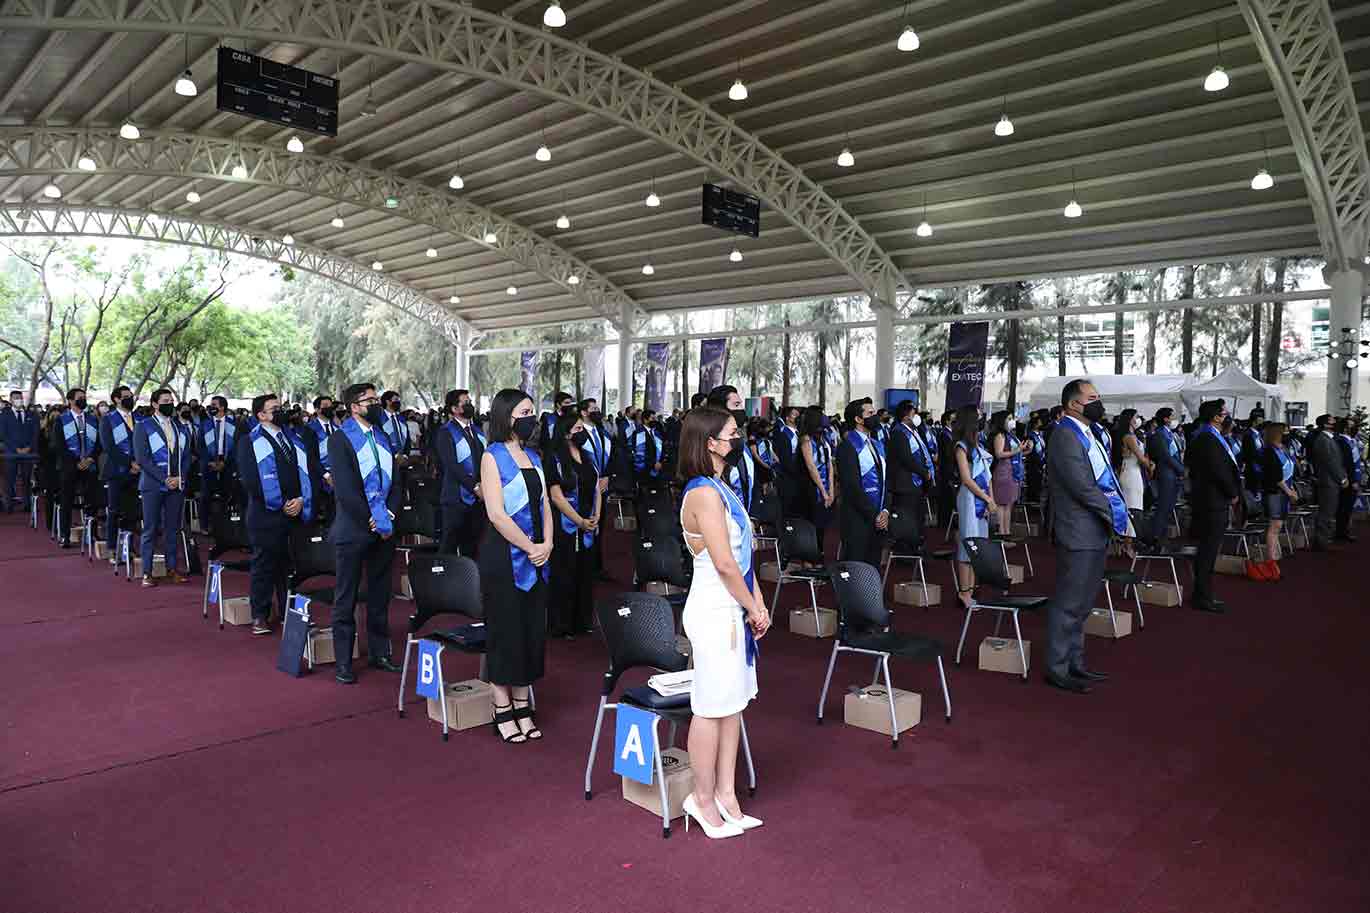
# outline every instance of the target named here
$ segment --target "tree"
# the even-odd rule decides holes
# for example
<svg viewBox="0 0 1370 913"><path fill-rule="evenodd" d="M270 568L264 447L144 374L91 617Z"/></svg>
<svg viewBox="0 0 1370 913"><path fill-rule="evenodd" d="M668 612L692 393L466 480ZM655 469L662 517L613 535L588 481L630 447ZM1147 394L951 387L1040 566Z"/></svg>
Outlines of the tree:
<svg viewBox="0 0 1370 913"><path fill-rule="evenodd" d="M1194 371L1194 321L1195 311L1191 308L1184 308L1181 313L1181 356L1183 373L1190 373ZM1196 267L1192 263L1181 268L1181 285L1179 297L1182 300L1190 300L1194 298L1196 275Z"/></svg>
<svg viewBox="0 0 1370 913"><path fill-rule="evenodd" d="M1160 312L1153 310L1146 313L1145 372L1153 375L1156 371L1157 345L1157 334L1159 323ZM1163 300L1165 281L1168 269L1163 267L1150 273L1150 278L1148 300L1152 303L1158 303Z"/></svg>
<svg viewBox="0 0 1370 913"><path fill-rule="evenodd" d="M56 381L45 366L51 343L55 305L48 280L48 265L60 246L60 242L53 241L41 248L4 245L14 257L29 267L36 275L42 303L42 321L38 325L37 345L31 351L10 338L0 336L0 342L21 355L31 366L28 392L28 401L32 402L40 379L45 379L57 386Z"/></svg>
<svg viewBox="0 0 1370 913"><path fill-rule="evenodd" d="M1001 322L1005 325L1003 333L996 332L990 342L988 355L998 358L999 370L1008 372L1006 395L1007 407L1011 412L1016 411L1018 374L1023 368L1040 360L1047 333L1038 320L1024 322L1020 317ZM1033 283L1013 282L981 287L980 305L991 311L1012 311L1033 309Z"/></svg>
<svg viewBox="0 0 1370 913"><path fill-rule="evenodd" d="M945 377L947 366L948 325L944 323L914 324L902 338L897 338L895 348L896 363L902 366L905 373L918 373L921 395L926 399L933 374L939 379ZM929 316L946 316L962 313L964 309L961 294L938 290L931 293L918 296L911 301L910 313Z"/></svg>

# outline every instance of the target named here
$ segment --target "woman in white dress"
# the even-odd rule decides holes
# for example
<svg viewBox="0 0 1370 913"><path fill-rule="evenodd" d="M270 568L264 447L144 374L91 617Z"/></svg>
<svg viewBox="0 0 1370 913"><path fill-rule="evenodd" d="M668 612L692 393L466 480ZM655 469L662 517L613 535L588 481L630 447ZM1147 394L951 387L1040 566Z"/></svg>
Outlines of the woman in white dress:
<svg viewBox="0 0 1370 913"><path fill-rule="evenodd" d="M1144 508L1145 488L1143 468L1148 476L1154 473L1154 464L1147 456L1137 436L1141 421L1135 409L1128 408L1122 411L1116 420L1113 431L1112 461L1114 470L1118 477L1119 485L1129 513L1134 510L1140 511ZM1129 516L1127 537L1135 538L1131 516Z"/></svg>
<svg viewBox="0 0 1370 913"><path fill-rule="evenodd" d="M694 669L688 746L695 790L683 803L687 818L699 823L710 838L731 837L762 823L742 813L735 793L735 772L743 710L757 694L755 641L766 633L771 620L752 569L753 548L750 519L731 486L719 480L725 469L740 459L746 444L730 412L705 406L688 412L682 425L678 453L678 474L686 483L680 518L688 546L694 557L694 574L683 614L684 630L691 644Z"/></svg>

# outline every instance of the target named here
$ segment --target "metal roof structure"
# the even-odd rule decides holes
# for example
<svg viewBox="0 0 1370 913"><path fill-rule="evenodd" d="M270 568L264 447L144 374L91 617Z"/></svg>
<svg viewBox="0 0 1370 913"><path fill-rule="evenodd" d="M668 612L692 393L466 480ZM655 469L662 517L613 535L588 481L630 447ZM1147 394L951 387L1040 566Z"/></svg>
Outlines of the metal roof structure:
<svg viewBox="0 0 1370 913"><path fill-rule="evenodd" d="M212 246L224 239L311 264L435 320L478 331L605 317L625 327L655 312L862 293L889 304L900 290L1263 254L1323 254L1336 269L1363 261L1370 210L1370 175L1358 91L1370 80L1370 2L1332 0L563 0L564 27L543 25L548 0L394 0L0 0L0 231L46 208L44 226L89 208L112 214L95 225L135 225L138 213L155 213L151 233ZM341 79L338 137L298 134L303 152L286 150L293 130L215 110L215 52L220 43ZM763 199L759 240L701 225L701 184L711 180ZM199 94L186 98L171 88L187 64ZM1231 81L1221 92L1204 89L1215 64ZM917 50L899 49L906 26L916 30ZM137 141L119 137L125 119L140 128ZM1274 180L1269 189L1252 189L1260 169ZM740 79L747 99L728 97Z"/></svg>

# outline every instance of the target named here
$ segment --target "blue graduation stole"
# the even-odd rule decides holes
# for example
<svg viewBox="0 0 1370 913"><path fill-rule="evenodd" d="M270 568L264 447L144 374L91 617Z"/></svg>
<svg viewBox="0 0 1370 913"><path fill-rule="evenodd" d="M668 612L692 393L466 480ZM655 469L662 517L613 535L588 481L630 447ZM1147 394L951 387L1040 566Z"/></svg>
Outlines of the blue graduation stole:
<svg viewBox="0 0 1370 913"><path fill-rule="evenodd" d="M478 477L479 473L477 468L474 464L472 449L456 420L451 420L444 426L453 439L456 461L464 466L470 474ZM463 486L460 490L460 496L463 503L468 506L474 505L478 500L473 491L467 491ZM471 430L482 446L486 447L486 439L481 431L472 424Z"/></svg>
<svg viewBox="0 0 1370 913"><path fill-rule="evenodd" d="M1110 505L1113 529L1119 536L1127 533L1128 515L1126 503L1121 494L1119 484L1102 445L1081 430L1078 423L1070 421L1066 423L1078 438L1090 463L1098 487L1105 495Z"/></svg>
<svg viewBox="0 0 1370 913"><path fill-rule="evenodd" d="M205 453L209 459L216 459L218 454L217 427L217 419L210 418L201 423L202 433L201 437L206 449ZM232 419L224 418L224 458L226 462L231 456L236 430Z"/></svg>
<svg viewBox="0 0 1370 913"><path fill-rule="evenodd" d="M534 517L528 489L519 467L504 442L493 442L486 451L493 456L499 471L502 489L502 501L506 513L530 539L534 538ZM548 579L550 561L538 569L531 561L527 553L517 546L510 543L509 548L515 585L521 590L528 591L534 587L540 576L543 581ZM544 493L546 486L540 460L535 452L525 450L528 459L542 481Z"/></svg>
<svg viewBox="0 0 1370 913"><path fill-rule="evenodd" d="M324 471L331 471L328 463L327 444L329 435L325 433L325 429L321 420L316 417L308 421L308 425L314 433L318 441L318 455L320 463Z"/></svg>
<svg viewBox="0 0 1370 913"><path fill-rule="evenodd" d="M1171 430L1165 425L1160 425L1159 430L1167 445L1167 450L1171 457L1178 460L1180 456L1180 449L1175 436Z"/></svg>
<svg viewBox="0 0 1370 913"><path fill-rule="evenodd" d="M1294 474L1295 464L1294 460L1286 451L1284 447L1275 447L1274 449L1281 465L1282 481L1286 483L1290 482Z"/></svg>
<svg viewBox="0 0 1370 913"><path fill-rule="evenodd" d="M598 474L604 477L607 468L611 443L610 437L601 433L600 429L592 424L588 423L585 426L587 433L587 440L581 449L583 454L588 458Z"/></svg>
<svg viewBox="0 0 1370 913"><path fill-rule="evenodd" d="M1206 423L1199 429L1198 434L1210 434L1217 440L1234 464L1237 464L1237 457L1228 439L1216 428L1211 424Z"/></svg>
<svg viewBox="0 0 1370 913"><path fill-rule="evenodd" d="M1351 481L1359 481L1361 473L1362 457L1358 441L1354 437L1344 434L1338 435L1345 443L1351 456L1351 472L1349 475Z"/></svg>
<svg viewBox="0 0 1370 913"><path fill-rule="evenodd" d="M749 511L757 483L756 478L755 463L749 451L744 447L741 462L745 463L747 468L749 487L744 494L742 487L741 471L738 465L734 465L725 469L729 485Z"/></svg>
<svg viewBox="0 0 1370 913"><path fill-rule="evenodd" d="M1111 435L1105 427L1097 422L1092 425L1092 430L1106 451L1111 451ZM1072 423L1072 427L1077 427Z"/></svg>
<svg viewBox="0 0 1370 913"><path fill-rule="evenodd" d="M654 478L657 474L647 462L647 450L646 446L649 435L657 443L657 460L661 460L661 448L659 438L645 427L638 427L630 433L629 439L633 450L633 463L635 471L640 472L649 471Z"/></svg>
<svg viewBox="0 0 1370 913"><path fill-rule="evenodd" d="M132 434L130 428L125 422L121 413L116 410L107 414L104 420L109 426L111 439L118 450L126 456L132 456Z"/></svg>
<svg viewBox="0 0 1370 913"><path fill-rule="evenodd" d="M562 482L561 487L563 495L574 510L583 517L587 516L581 509L579 502L579 484L574 481L568 485L567 479L578 480L577 466L572 465L570 474L566 472L567 463L574 464L574 460L564 460L559 456L557 457L559 473ZM587 549L592 547L595 537L594 531L580 530L574 522L564 514L560 514L560 520L563 532L574 537L577 533L581 533L580 545Z"/></svg>
<svg viewBox="0 0 1370 913"><path fill-rule="evenodd" d="M964 441L957 441L956 447L969 455L971 477L984 492L990 492L990 456L984 448L977 445L972 454ZM987 502L975 497L975 516L981 520L987 516Z"/></svg>
<svg viewBox="0 0 1370 913"><path fill-rule="evenodd" d="M774 469L776 462L776 457L771 442L765 438L758 438L756 442L756 449L761 458L761 462L769 469Z"/></svg>
<svg viewBox="0 0 1370 913"><path fill-rule="evenodd" d="M1005 435L1008 446L1014 453L1010 460L1012 477L1015 482L1021 484L1025 478L1023 455L1017 450L1021 444L1016 437L1010 432L1006 430Z"/></svg>
<svg viewBox="0 0 1370 913"><path fill-rule="evenodd" d="M790 454L798 455L798 441L799 437L798 432L782 422L780 428L781 432L786 435L789 441Z"/></svg>
<svg viewBox="0 0 1370 913"><path fill-rule="evenodd" d="M931 463L936 464L939 455L940 447L937 433L930 433L925 436L915 428L915 433L919 435L931 456Z"/></svg>
<svg viewBox="0 0 1370 913"><path fill-rule="evenodd" d="M1251 443L1253 454L1253 458L1246 469L1255 477L1259 477L1261 473L1260 461L1258 456L1264 445L1263 438L1260 432L1254 428L1250 428L1247 432L1248 437Z"/></svg>
<svg viewBox="0 0 1370 913"><path fill-rule="evenodd" d="M885 454L883 446L878 440L864 436L858 431L854 430L847 433L847 441L856 449L862 489L877 510L883 509L886 483L884 471ZM876 454L880 457L880 465L877 465Z"/></svg>
<svg viewBox="0 0 1370 913"><path fill-rule="evenodd" d="M172 467L170 454L168 448L169 444L163 436L159 421L154 418L144 418L141 423L145 429L153 461L162 466L167 476L182 476L181 466ZM189 435L181 424L173 418L170 423L177 438L177 456L178 464L183 463L190 441ZM168 490L164 484L163 489Z"/></svg>
<svg viewBox="0 0 1370 913"><path fill-rule="evenodd" d="M357 458L365 496L378 533L388 536L393 530L393 523L386 505L393 475L393 458L386 435L373 426L370 439L353 416L340 427L353 448Z"/></svg>
<svg viewBox="0 0 1370 913"><path fill-rule="evenodd" d="M828 483L830 458L831 452L826 442L817 440L811 437L809 443L814 463L820 479L825 487ZM816 489L815 496L820 496Z"/></svg>
<svg viewBox="0 0 1370 913"><path fill-rule="evenodd" d="M896 432L902 434L908 439L911 451L915 453L923 452L930 471L929 483L933 482L935 478L935 461L930 458L920 434L914 429L903 422L898 422L896 426ZM910 474L913 486L921 488L923 484L923 478L915 472Z"/></svg>
<svg viewBox="0 0 1370 913"><path fill-rule="evenodd" d="M753 568L753 557L754 547L751 520L743 504L731 487L712 477L696 476L689 480L684 489L684 496L696 488L710 486L716 490L741 534L737 545L732 548L733 557L742 573L749 593L754 591L755 583ZM754 665L759 650L750 627L745 623L746 611L744 607L743 612L747 665Z"/></svg>
<svg viewBox="0 0 1370 913"><path fill-rule="evenodd" d="M78 459L91 455L98 443L98 420L89 415L84 416L84 434L85 442L83 447L77 433L77 422L73 413L69 410L61 414L61 424L65 445L69 453Z"/></svg>
<svg viewBox="0 0 1370 913"><path fill-rule="evenodd" d="M1045 439L1041 432L1035 431L1029 432L1029 437L1032 441L1034 445L1034 453L1041 459L1045 460L1046 444Z"/></svg>
<svg viewBox="0 0 1370 913"><path fill-rule="evenodd" d="M281 512L285 502L280 484L276 454L265 429L259 424L250 434L250 442L262 488L265 504L270 511ZM298 475L303 505L300 516L307 523L312 517L312 489L308 471L307 455L302 445L291 432L282 429L282 434L288 446L292 447L295 453L295 467Z"/></svg>

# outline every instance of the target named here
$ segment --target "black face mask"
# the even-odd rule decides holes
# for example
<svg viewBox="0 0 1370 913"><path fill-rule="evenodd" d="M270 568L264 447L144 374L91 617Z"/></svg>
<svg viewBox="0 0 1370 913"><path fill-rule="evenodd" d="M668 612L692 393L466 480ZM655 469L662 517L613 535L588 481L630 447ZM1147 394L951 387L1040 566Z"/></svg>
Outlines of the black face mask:
<svg viewBox="0 0 1370 913"><path fill-rule="evenodd" d="M731 466L740 462L743 456L744 450L744 441L739 437L726 442L730 444L730 449L723 457L726 463Z"/></svg>
<svg viewBox="0 0 1370 913"><path fill-rule="evenodd" d="M867 431L874 433L881 428L882 423L880 417L872 415L863 419L862 422Z"/></svg>
<svg viewBox="0 0 1370 913"><path fill-rule="evenodd" d="M738 426L739 430L744 427L747 421L747 417L745 410L739 409L729 411L734 418Z"/></svg>
<svg viewBox="0 0 1370 913"><path fill-rule="evenodd" d="M598 424L602 422L602 412L595 410L589 413L588 417L591 422Z"/></svg>
<svg viewBox="0 0 1370 913"><path fill-rule="evenodd" d="M213 406L209 406L206 410L208 416L213 417L217 417L218 413L217 407Z"/></svg>
<svg viewBox="0 0 1370 913"><path fill-rule="evenodd" d="M1105 414L1105 408L1102 400L1096 400L1085 404L1082 410L1084 417L1092 423L1096 423L1102 420Z"/></svg>
<svg viewBox="0 0 1370 913"><path fill-rule="evenodd" d="M513 430L515 435L521 444L525 444L531 439L537 428L537 419L533 416L524 416L514 420L513 425Z"/></svg>
<svg viewBox="0 0 1370 913"><path fill-rule="evenodd" d="M165 417L171 417L175 412L175 406L171 403L164 403L157 406L158 412Z"/></svg>
<svg viewBox="0 0 1370 913"><path fill-rule="evenodd" d="M349 409L345 406L338 406L333 414L336 421L341 422L347 420L350 414Z"/></svg>
<svg viewBox="0 0 1370 913"><path fill-rule="evenodd" d="M183 411L180 415L181 421L189 421L191 417L191 411Z"/></svg>
<svg viewBox="0 0 1370 913"><path fill-rule="evenodd" d="M81 397L74 400L74 405L76 409L80 410L84 410L87 404L87 398Z"/></svg>
<svg viewBox="0 0 1370 913"><path fill-rule="evenodd" d="M123 409L131 412L134 408L136 402L134 396L126 396L121 399L120 404Z"/></svg>
<svg viewBox="0 0 1370 913"><path fill-rule="evenodd" d="M578 448L583 447L589 442L589 434L584 429L573 434L571 437L573 444Z"/></svg>
<svg viewBox="0 0 1370 913"><path fill-rule="evenodd" d="M460 406L459 411L460 417L469 421L474 419L476 412L474 404L469 401Z"/></svg>
<svg viewBox="0 0 1370 913"><path fill-rule="evenodd" d="M384 421L386 417L386 410L378 403L372 403L366 408L365 417L368 423L372 425L381 425Z"/></svg>
<svg viewBox="0 0 1370 913"><path fill-rule="evenodd" d="M283 417L283 411L278 409L270 412L267 421L276 426L280 427Z"/></svg>

